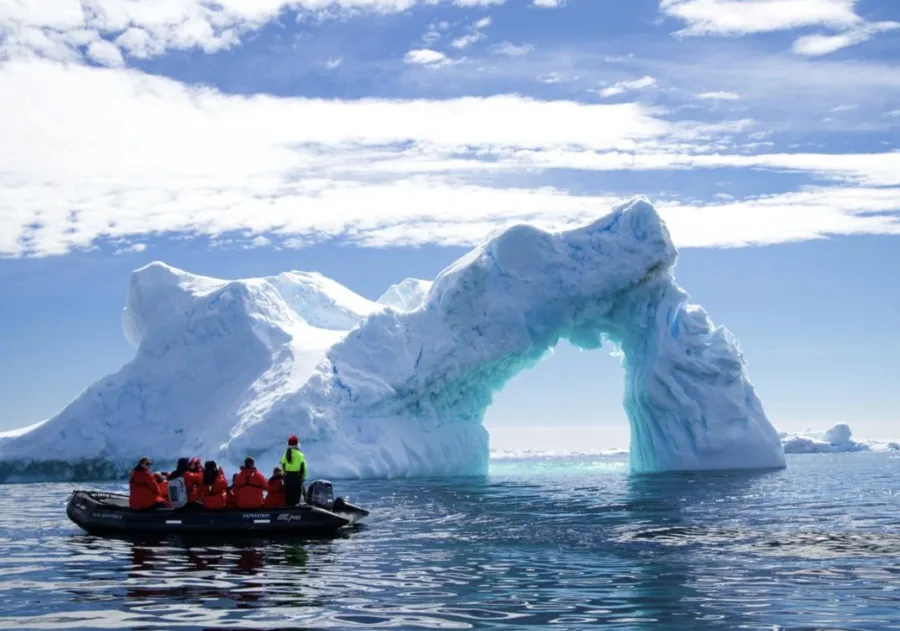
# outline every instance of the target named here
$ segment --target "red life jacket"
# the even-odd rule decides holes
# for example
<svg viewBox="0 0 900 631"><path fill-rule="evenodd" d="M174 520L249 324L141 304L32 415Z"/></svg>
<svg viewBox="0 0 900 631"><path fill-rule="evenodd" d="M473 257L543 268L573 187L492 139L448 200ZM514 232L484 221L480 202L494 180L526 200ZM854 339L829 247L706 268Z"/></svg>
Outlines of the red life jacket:
<svg viewBox="0 0 900 631"><path fill-rule="evenodd" d="M282 476L274 476L268 480L268 493L265 500L264 506L271 508L283 507L286 504L284 492L284 484Z"/></svg>
<svg viewBox="0 0 900 631"><path fill-rule="evenodd" d="M185 471L183 476L188 493L188 503L201 502L204 495L203 473L194 471Z"/></svg>
<svg viewBox="0 0 900 631"><path fill-rule="evenodd" d="M203 506L208 509L222 509L226 507L227 497L226 491L228 487L227 479L222 471L219 471L218 475L212 484L207 487L204 485L207 494L202 498Z"/></svg>
<svg viewBox="0 0 900 631"><path fill-rule="evenodd" d="M255 468L249 469L242 467L234 487L234 492L238 508L256 508L263 507L264 503L263 493L268 490L268 484L266 478L259 472Z"/></svg>
<svg viewBox="0 0 900 631"><path fill-rule="evenodd" d="M164 501L161 495L159 486L151 473L145 469L139 469L131 473L129 480L129 507L134 510L141 510L151 508Z"/></svg>

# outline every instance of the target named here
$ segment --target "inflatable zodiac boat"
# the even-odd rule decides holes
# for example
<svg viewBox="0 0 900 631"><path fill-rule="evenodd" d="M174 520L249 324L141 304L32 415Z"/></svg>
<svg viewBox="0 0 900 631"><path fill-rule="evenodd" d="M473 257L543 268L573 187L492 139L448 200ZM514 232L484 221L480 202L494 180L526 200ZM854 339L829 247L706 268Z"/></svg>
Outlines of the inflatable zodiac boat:
<svg viewBox="0 0 900 631"><path fill-rule="evenodd" d="M67 502L67 517L88 533L96 535L157 535L176 534L209 535L291 536L324 534L334 532L357 523L367 516L369 512L340 498L333 498L330 482L316 481L310 484L306 496L306 503L291 507L210 510L201 508L133 510L129 508L127 494L79 490L72 493Z"/></svg>

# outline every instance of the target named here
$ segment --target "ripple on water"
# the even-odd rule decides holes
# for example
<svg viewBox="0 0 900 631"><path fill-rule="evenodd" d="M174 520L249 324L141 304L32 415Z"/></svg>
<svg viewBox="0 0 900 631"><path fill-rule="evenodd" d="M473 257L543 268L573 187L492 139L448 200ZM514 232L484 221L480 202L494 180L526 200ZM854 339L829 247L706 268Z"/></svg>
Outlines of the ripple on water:
<svg viewBox="0 0 900 631"><path fill-rule="evenodd" d="M490 478L340 483L340 491L374 511L367 525L326 540L195 544L172 539L157 543L93 538L82 533L64 518L64 503L71 484L4 486L11 510L0 516L0 629L422 628L443 629L607 626L624 629L900 629L900 534L896 519L900 460L873 454L858 454L844 458L793 457L786 472L631 476L616 470L619 464L587 459L563 463L495 463Z"/></svg>

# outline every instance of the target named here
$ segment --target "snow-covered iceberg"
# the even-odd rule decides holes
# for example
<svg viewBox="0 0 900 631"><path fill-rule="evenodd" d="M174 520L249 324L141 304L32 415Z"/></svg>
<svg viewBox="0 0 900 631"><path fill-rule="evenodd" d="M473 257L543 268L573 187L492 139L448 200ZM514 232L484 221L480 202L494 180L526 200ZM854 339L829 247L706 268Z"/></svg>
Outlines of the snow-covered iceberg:
<svg viewBox="0 0 900 631"><path fill-rule="evenodd" d="M825 431L815 431L809 430L799 433L780 432L779 436L786 453L796 454L801 453L837 453L867 451L900 451L900 442L894 441L881 441L875 440L859 441L852 439L852 431L849 425L841 423Z"/></svg>
<svg viewBox="0 0 900 631"><path fill-rule="evenodd" d="M403 312L413 311L421 307L424 302L433 284L432 281L428 281L419 279L410 278L393 285L377 300L379 304L393 308Z"/></svg>
<svg viewBox="0 0 900 631"><path fill-rule="evenodd" d="M41 421L31 425L11 430L0 432L0 441L21 436L33 430L42 425L45 421Z"/></svg>
<svg viewBox="0 0 900 631"><path fill-rule="evenodd" d="M336 478L487 473L489 457L488 434L482 423L493 394L518 373L534 364L562 338L586 350L613 343L623 351L626 380L624 403L631 427L630 463L635 472L732 468L783 468L785 451L748 380L742 355L729 332L713 323L674 281L672 270L677 254L664 223L648 200L637 198L585 227L551 233L526 225L515 226L489 239L441 272L432 284L419 281L401 283L375 304L320 275L292 272L273 277L230 281L199 277L157 262L133 272L122 321L128 339L138 347L135 358L117 373L95 383L55 417L25 434L0 442L0 477L36 475L65 468L94 474L129 465L142 454L164 463L184 454L216 459L233 467L250 453L266 468L278 461L288 434L298 434L314 475Z"/></svg>

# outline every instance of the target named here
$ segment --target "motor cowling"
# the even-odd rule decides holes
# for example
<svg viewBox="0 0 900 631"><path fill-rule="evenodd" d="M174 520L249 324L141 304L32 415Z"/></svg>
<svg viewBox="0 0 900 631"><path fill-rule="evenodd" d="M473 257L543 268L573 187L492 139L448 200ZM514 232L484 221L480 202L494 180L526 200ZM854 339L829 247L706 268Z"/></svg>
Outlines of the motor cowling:
<svg viewBox="0 0 900 631"><path fill-rule="evenodd" d="M331 482L326 480L314 480L308 485L306 493L306 500L307 504L328 510L332 509L334 502L333 486Z"/></svg>

